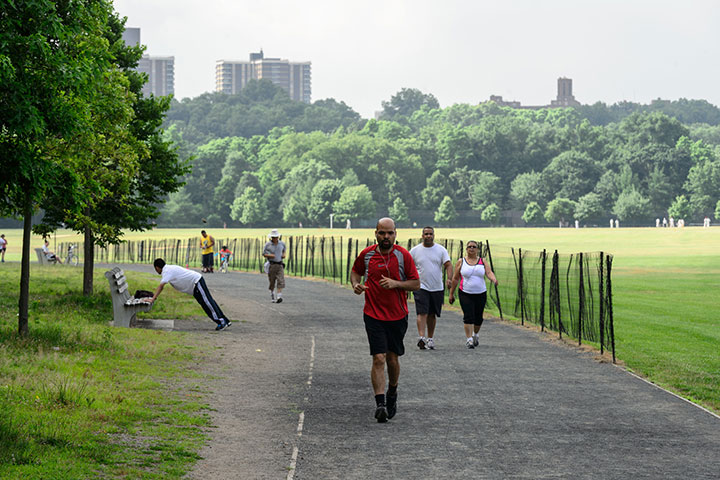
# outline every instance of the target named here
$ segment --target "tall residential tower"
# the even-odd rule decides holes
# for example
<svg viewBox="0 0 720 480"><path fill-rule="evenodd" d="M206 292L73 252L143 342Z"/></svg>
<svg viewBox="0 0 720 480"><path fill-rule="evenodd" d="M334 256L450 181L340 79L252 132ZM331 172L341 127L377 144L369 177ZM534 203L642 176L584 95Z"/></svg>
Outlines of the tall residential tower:
<svg viewBox="0 0 720 480"><path fill-rule="evenodd" d="M144 54L138 63L137 70L148 75L148 82L143 85L142 90L143 95L147 97L152 94L156 96L166 96L174 93L174 56L152 56ZM141 44L140 37L140 28L126 28L122 37L126 45L137 45Z"/></svg>
<svg viewBox="0 0 720 480"><path fill-rule="evenodd" d="M258 53L251 53L248 61L217 60L216 65L216 91L228 94L236 94L251 80L267 79L287 91L291 99L307 103L311 103L311 62L291 62L286 59L274 58L265 58L262 50Z"/></svg>

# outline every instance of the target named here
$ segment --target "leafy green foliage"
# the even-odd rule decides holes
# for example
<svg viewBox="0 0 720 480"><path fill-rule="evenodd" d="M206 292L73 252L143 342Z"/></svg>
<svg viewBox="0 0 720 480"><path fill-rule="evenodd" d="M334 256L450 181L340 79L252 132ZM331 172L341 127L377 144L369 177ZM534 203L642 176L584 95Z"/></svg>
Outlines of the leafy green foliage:
<svg viewBox="0 0 720 480"><path fill-rule="evenodd" d="M537 202L530 202L526 207L522 216L523 221L529 224L535 224L540 222L544 219L543 210Z"/></svg>
<svg viewBox="0 0 720 480"><path fill-rule="evenodd" d="M577 205L577 203L567 198L558 197L549 202L545 211L544 218L549 222L568 222L573 218Z"/></svg>
<svg viewBox="0 0 720 480"><path fill-rule="evenodd" d="M442 224L448 224L457 218L457 213L455 209L454 204L450 196L445 196L438 207L435 213L434 218L435 222Z"/></svg>
<svg viewBox="0 0 720 480"><path fill-rule="evenodd" d="M690 202L684 195L679 195L675 199L668 209L668 214L676 219L685 219L690 217L692 213L692 206Z"/></svg>
<svg viewBox="0 0 720 480"><path fill-rule="evenodd" d="M622 192L615 203L612 210L613 214L617 216L620 221L630 221L639 219L648 216L649 204L649 200L645 197L634 187Z"/></svg>
<svg viewBox="0 0 720 480"><path fill-rule="evenodd" d="M369 189L365 184L349 187L344 190L337 201L333 205L336 220L342 221L360 218L369 218L374 217L376 206Z"/></svg>
<svg viewBox="0 0 720 480"><path fill-rule="evenodd" d="M410 218L408 208L404 201L399 197L394 200L392 205L389 210L389 216L395 220L396 224L403 224L409 222Z"/></svg>

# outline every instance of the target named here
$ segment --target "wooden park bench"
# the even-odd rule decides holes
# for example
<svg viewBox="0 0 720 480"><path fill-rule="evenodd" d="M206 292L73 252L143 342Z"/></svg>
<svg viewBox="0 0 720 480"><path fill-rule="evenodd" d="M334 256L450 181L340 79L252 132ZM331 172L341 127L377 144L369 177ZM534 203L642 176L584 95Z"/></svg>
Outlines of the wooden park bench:
<svg viewBox="0 0 720 480"><path fill-rule="evenodd" d="M57 263L49 260L43 251L42 248L35 248L35 252L36 252L38 258L38 262L43 265L49 265Z"/></svg>
<svg viewBox="0 0 720 480"><path fill-rule="evenodd" d="M135 298L130 295L126 278L123 270L118 267L114 268L106 272L105 275L109 282L110 290L113 304L114 326L123 327L130 327L137 321L136 312L146 312L152 310L152 304Z"/></svg>

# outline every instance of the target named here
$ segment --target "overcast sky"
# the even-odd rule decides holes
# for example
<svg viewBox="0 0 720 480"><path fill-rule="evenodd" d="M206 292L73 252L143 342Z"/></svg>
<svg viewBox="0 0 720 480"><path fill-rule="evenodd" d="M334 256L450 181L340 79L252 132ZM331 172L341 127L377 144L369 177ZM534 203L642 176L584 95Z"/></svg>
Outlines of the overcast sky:
<svg viewBox="0 0 720 480"><path fill-rule="evenodd" d="M720 6L717 0L394 0L345 1L341 0L114 0L117 12L128 17L127 27L141 27L141 40L150 55L175 56L175 92L177 98L193 97L214 90L216 59L247 60L249 53L263 49L266 56L312 63L312 101L330 97L343 101L365 117L371 117L380 105L403 87L416 88L435 95L443 107L457 103L479 104L493 94L528 105L546 105L556 96L557 77L572 77L574 97L582 103L630 101L648 103L653 99L703 99L720 106Z"/></svg>

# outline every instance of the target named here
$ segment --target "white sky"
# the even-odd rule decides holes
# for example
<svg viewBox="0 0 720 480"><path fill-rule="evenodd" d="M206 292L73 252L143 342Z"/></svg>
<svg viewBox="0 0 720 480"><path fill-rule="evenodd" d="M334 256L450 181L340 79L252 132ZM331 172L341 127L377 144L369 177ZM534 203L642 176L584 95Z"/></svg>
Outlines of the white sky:
<svg viewBox="0 0 720 480"><path fill-rule="evenodd" d="M528 105L546 105L556 96L557 77L572 77L574 97L582 103L629 101L648 103L653 99L703 99L720 106L720 1L708 0L353 0L114 0L117 12L128 17L127 27L141 27L141 40L150 55L174 55L176 98L192 97L214 90L215 61L219 59L247 60L249 53L263 49L266 56L312 62L312 101L331 97L346 103L367 118L381 108L381 103L406 86L436 95L442 107L457 103L479 104L493 94Z"/></svg>

